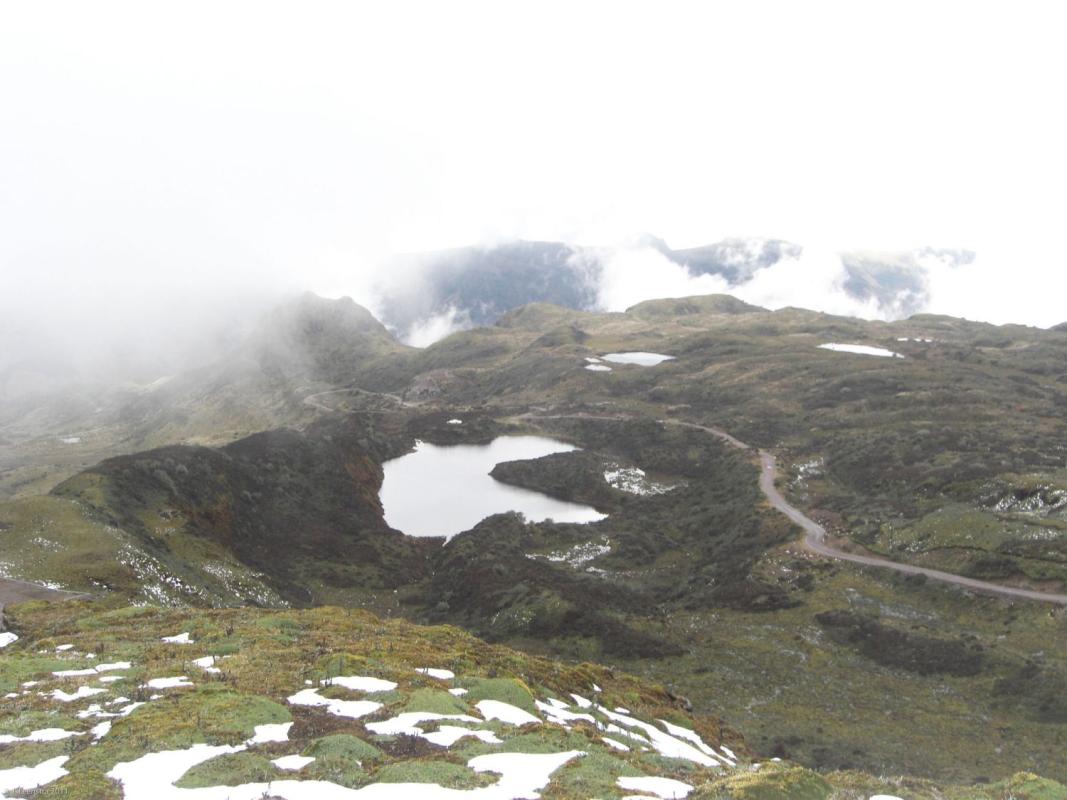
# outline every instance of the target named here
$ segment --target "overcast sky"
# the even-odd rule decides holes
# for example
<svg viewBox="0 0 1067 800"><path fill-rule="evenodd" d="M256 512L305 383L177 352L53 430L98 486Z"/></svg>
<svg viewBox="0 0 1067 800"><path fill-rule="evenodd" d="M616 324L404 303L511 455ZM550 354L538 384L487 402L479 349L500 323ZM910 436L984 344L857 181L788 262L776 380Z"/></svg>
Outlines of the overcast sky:
<svg viewBox="0 0 1067 800"><path fill-rule="evenodd" d="M206 302L219 314L233 295L299 287L360 298L382 254L520 237L610 245L648 231L680 248L741 235L782 237L821 253L852 248L967 247L980 253L969 273L934 288L933 309L983 319L1047 325L1067 319L1064 245L1067 122L1063 83L1067 71L1063 3L897 2L426 2L335 3L203 2L57 3L37 0L0 7L0 314L6 320L65 319L72 330L168 320L180 304Z"/></svg>

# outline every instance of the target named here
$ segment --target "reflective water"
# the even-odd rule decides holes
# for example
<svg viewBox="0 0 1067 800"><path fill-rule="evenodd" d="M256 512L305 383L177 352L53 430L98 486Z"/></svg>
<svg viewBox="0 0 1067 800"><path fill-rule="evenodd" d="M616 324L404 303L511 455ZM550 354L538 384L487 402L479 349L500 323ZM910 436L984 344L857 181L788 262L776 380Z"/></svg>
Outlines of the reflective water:
<svg viewBox="0 0 1067 800"><path fill-rule="evenodd" d="M493 440L490 444L441 446L418 442L414 452L386 462L381 496L386 522L391 526L411 536L451 536L471 528L487 516L506 511L519 511L530 521L589 522L605 517L590 506L557 500L540 493L504 484L490 477L488 473L500 462L532 458L577 449L571 445L544 437L530 436L504 436Z"/></svg>
<svg viewBox="0 0 1067 800"><path fill-rule="evenodd" d="M654 366L668 360L674 360L673 356L655 353L635 351L637 352L608 353L602 356L603 360L615 363L624 364L634 364L644 366Z"/></svg>

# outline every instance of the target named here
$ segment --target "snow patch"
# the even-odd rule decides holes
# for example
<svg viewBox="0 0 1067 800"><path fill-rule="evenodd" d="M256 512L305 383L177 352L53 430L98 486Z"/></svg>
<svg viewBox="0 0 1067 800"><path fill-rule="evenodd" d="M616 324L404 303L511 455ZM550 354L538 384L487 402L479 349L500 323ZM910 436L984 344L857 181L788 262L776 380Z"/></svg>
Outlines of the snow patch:
<svg viewBox="0 0 1067 800"><path fill-rule="evenodd" d="M430 712L403 712L395 717L383 721L368 723L364 726L370 731L379 735L393 735L424 736L424 731L418 727L421 723L446 720L478 723L482 721L472 716L462 714L446 715Z"/></svg>
<svg viewBox="0 0 1067 800"><path fill-rule="evenodd" d="M70 731L59 728L46 728L33 731L29 734L23 737L19 737L8 734L0 734L0 744L22 743L29 742L37 743L58 741L72 737L84 735L83 733L75 731Z"/></svg>
<svg viewBox="0 0 1067 800"><path fill-rule="evenodd" d="M674 360L673 356L655 353L638 351L633 352L609 353L602 356L603 360L614 363L644 366L654 366L669 360Z"/></svg>
<svg viewBox="0 0 1067 800"><path fill-rule="evenodd" d="M68 760L69 756L60 756L43 762L33 767L22 766L4 770L0 770L0 795L5 794L10 791L21 790L27 791L35 789L55 781L69 773L62 767Z"/></svg>
<svg viewBox="0 0 1067 800"><path fill-rule="evenodd" d="M541 724L541 720L523 709L508 703L496 700L486 699L478 702L474 705L486 720L498 720L511 725Z"/></svg>
<svg viewBox="0 0 1067 800"><path fill-rule="evenodd" d="M320 707L325 707L328 713L349 718L361 718L374 712L383 707L381 703L366 700L354 701L325 698L318 694L319 690L315 689L304 689L287 698L288 702L293 705Z"/></svg>
<svg viewBox="0 0 1067 800"><path fill-rule="evenodd" d="M676 800L687 797L693 790L693 786L676 780L658 777L639 776L641 777L619 777L616 782L619 787L626 790L643 792L655 795L663 800Z"/></svg>
<svg viewBox="0 0 1067 800"><path fill-rule="evenodd" d="M424 674L437 679L444 680L451 680L455 678L455 673L447 669L433 668L417 668L415 671L419 673Z"/></svg>
<svg viewBox="0 0 1067 800"><path fill-rule="evenodd" d="M316 760L315 757L302 756L298 754L271 759L271 763L280 769L288 771L297 771Z"/></svg>
<svg viewBox="0 0 1067 800"><path fill-rule="evenodd" d="M71 702L93 696L99 694L104 693L106 690L102 688L85 686L81 686L73 693L68 693L58 689L53 690L51 697L62 702Z"/></svg>
<svg viewBox="0 0 1067 800"><path fill-rule="evenodd" d="M149 688L156 689L164 689L193 686L186 676L174 676L172 677L167 677L150 679L145 685Z"/></svg>
<svg viewBox="0 0 1067 800"><path fill-rule="evenodd" d="M211 655L192 660L192 664L200 668L208 673L215 674L222 673L220 668L213 666L217 660L215 656Z"/></svg>
<svg viewBox="0 0 1067 800"><path fill-rule="evenodd" d="M373 677L357 676L343 676L330 679L327 683L355 691L366 693L375 693L391 691L397 688L398 684L394 682Z"/></svg>
<svg viewBox="0 0 1067 800"><path fill-rule="evenodd" d="M190 632L183 632L175 635L162 637L161 641L172 644L191 644L195 642L190 637Z"/></svg>
<svg viewBox="0 0 1067 800"><path fill-rule="evenodd" d="M255 725L253 737L247 740L246 744L255 744L281 742L287 742L289 739L289 732L294 722L287 722L285 723Z"/></svg>
<svg viewBox="0 0 1067 800"><path fill-rule="evenodd" d="M646 474L642 469L635 467L625 467L614 463L608 465L607 470L603 473L605 481L615 489L629 493L642 496L663 494L673 489L674 486L652 482L647 479Z"/></svg>
<svg viewBox="0 0 1067 800"><path fill-rule="evenodd" d="M442 725L434 732L422 734L422 738L438 746L450 747L457 741L465 737L474 737L487 744L499 744L503 742L490 730L473 730L456 726Z"/></svg>
<svg viewBox="0 0 1067 800"><path fill-rule="evenodd" d="M821 349L825 349L837 352L841 352L882 357L887 357L904 358L904 356L889 350L882 348L864 345L846 344L829 343L817 346Z"/></svg>

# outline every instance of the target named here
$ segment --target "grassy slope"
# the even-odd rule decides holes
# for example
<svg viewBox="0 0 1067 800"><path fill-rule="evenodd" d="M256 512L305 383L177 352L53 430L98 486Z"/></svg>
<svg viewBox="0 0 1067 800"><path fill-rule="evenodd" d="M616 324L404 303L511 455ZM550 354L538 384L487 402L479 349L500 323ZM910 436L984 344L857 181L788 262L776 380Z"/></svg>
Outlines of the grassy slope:
<svg viewBox="0 0 1067 800"><path fill-rule="evenodd" d="M519 730L491 725L506 741L502 747L468 743L445 750L395 737L372 737L362 723L412 709L462 713L482 697L530 707L532 697L559 696L597 684L605 706L624 705L640 719L666 718L697 731L707 742L746 752L740 737L713 718L689 715L666 690L614 670L590 664L567 665L488 645L454 628L424 628L376 618L364 612L329 608L308 611L206 610L112 607L104 604L71 603L54 605L26 604L14 609L11 621L23 640L0 653L0 689L11 691L27 680L45 681L6 703L0 713L0 731L22 735L41 727L87 728L73 714L88 701L62 707L36 692L72 682L49 677L51 670L81 666L85 659L77 654L92 650L101 659L132 661L133 669L100 700L118 692L145 701L150 693L135 684L152 676L190 674L194 688L163 691L163 697L114 722L111 732L94 745L81 737L54 744L0 746L0 768L35 763L58 754L70 755L69 775L47 789L72 798L118 798L119 790L104 774L115 764L154 751L187 747L193 743L236 744L249 737L255 724L295 721L288 742L213 760L189 771L179 784L190 787L284 778L267 759L300 751L318 758L300 777L331 780L351 786L394 780L440 782L462 788L485 783L463 765L470 756L492 751L541 752L581 749L588 755L557 772L543 796L557 799L621 796L613 781L616 775L665 775L697 785L696 797L747 800L783 800L800 797L846 800L882 790L907 798L932 797L989 799L1013 797L1058 798L1067 790L1050 782L1021 775L995 786L965 787L856 773L837 773L822 777L785 763L719 775L683 762L634 751L623 755L604 746L593 728L579 723L570 733L551 725ZM316 683L336 674L374 675L399 682L399 689L378 697L387 707L364 721L348 720L318 710L287 705L284 698L309 681ZM428 665L452 669L470 693L462 699L444 693L439 682L414 671ZM221 674L209 677L188 662L206 653L220 657ZM195 645L166 645L159 637L189 630ZM53 652L60 643L75 645L67 656ZM330 688L326 694L350 695Z"/></svg>
<svg viewBox="0 0 1067 800"><path fill-rule="evenodd" d="M1042 607L1005 605L838 565L818 566L769 548L790 535L778 519L743 500L712 526L740 532L748 523L764 539L738 563L736 547L693 549L721 509L750 490L743 464L704 457L708 486L693 486L693 466L703 458L687 441L658 445L637 426L611 432L559 422L545 429L685 483L685 506L638 504L594 532L547 526L526 527L513 542L507 526L487 526L468 546L459 538L452 550L471 550L453 574L481 577L496 558L529 580L479 581L469 601L440 606L442 586L415 582L397 595L335 587L331 598L421 618L459 621L486 636L569 657L606 659L671 683L704 710L720 710L751 733L758 751L781 751L823 767L901 768L948 778L1001 777L1029 764L1058 777L1065 725L1056 698L1067 670L1062 616ZM439 412L382 414L381 458L418 436L438 439L471 435L440 423L456 413L483 421L480 437L502 430L487 421L533 408L670 416L718 424L746 440L776 449L787 463L820 465L788 486L797 502L873 551L991 577L1029 583L1062 580L1064 533L1056 513L995 510L990 491L1063 484L1066 334L927 317L894 324L864 322L799 311L755 312L718 301L645 303L631 314L593 315L536 305L513 313L498 328L462 333L392 364L390 381L412 380L408 392ZM887 657L887 641L923 655L972 636L987 654L975 675L922 674ZM600 588L584 570L530 568L525 554L551 552L607 535L614 550L592 564L612 573ZM653 369L618 367L610 374L583 370L584 356L629 349L669 352L678 359ZM828 352L815 347L826 341L865 343L900 350L909 358L888 360ZM734 571L763 587L759 593L721 592L722 578ZM820 624L816 615L846 611L865 616L849 629ZM682 648L685 654L660 660L626 651L648 637L662 653ZM586 595L604 599L584 606L600 614L572 614ZM358 408L368 401L359 394L335 398ZM895 342L898 336L936 338L935 343ZM4 534L33 538L20 526ZM1019 545L1038 540L1040 554ZM753 601L773 599L755 614Z"/></svg>

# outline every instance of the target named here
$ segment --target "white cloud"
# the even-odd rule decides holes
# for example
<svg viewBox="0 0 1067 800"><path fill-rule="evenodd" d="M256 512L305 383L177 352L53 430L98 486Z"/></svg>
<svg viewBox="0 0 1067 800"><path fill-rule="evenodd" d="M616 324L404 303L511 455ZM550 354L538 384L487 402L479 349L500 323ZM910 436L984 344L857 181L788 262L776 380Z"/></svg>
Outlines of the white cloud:
<svg viewBox="0 0 1067 800"><path fill-rule="evenodd" d="M812 282L781 265L747 290L768 304L827 302L833 262L817 263L814 249L905 249L943 242L976 250L980 257L967 276L933 270L931 309L1000 321L1056 322L1067 282L1059 231L1067 214L1067 110L1057 98L1067 59L1059 38L1066 12L1060 3L1026 3L1010 9L963 2L900 2L880 7L846 2L662 3L654 9L613 3L548 1L531 8L491 2L354 4L322 1L293 6L271 2L152 4L102 1L9 4L0 35L0 317L20 319L21 340L1 332L0 351L48 336L64 347L122 344L122 330L156 328L160 338L193 324L203 299L310 288L365 299L368 275L384 255L520 236L597 245L649 230L682 247L752 233L804 243ZM616 265L633 279L606 286L608 302L616 306L643 293L625 287L649 284L636 263ZM660 264L658 280L669 294L700 287Z"/></svg>

